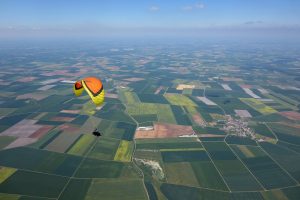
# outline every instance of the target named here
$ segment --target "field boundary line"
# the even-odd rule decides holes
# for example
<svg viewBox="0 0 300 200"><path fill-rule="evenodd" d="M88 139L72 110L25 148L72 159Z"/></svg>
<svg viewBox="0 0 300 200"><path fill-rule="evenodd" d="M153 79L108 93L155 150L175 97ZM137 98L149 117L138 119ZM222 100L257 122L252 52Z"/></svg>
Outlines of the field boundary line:
<svg viewBox="0 0 300 200"><path fill-rule="evenodd" d="M145 179L144 174L141 168L139 168L139 167L135 162L134 156L136 151L136 142L134 136L135 136L135 132L133 138L134 147L131 158L131 162L132 162L135 167L136 165L136 167L141 174L142 176L142 180L145 192L147 196L148 200L150 200L150 199L147 188L145 184ZM130 115L128 113L126 110L127 110L127 106L128 105L124 104L126 108L124 114L125 112L127 116L128 115L136 124L136 129L139 125L139 123Z"/></svg>
<svg viewBox="0 0 300 200"><path fill-rule="evenodd" d="M263 123L270 131L275 137L276 139L276 144L279 140L277 136L275 133L269 126L266 122L263 122Z"/></svg>
<svg viewBox="0 0 300 200"><path fill-rule="evenodd" d="M210 153L209 153L201 141L199 139L199 141L204 148L206 152L212 163L221 177L226 186L230 193L231 192L232 192L230 188L225 180L223 176L215 164L212 158L211 157Z"/></svg>
<svg viewBox="0 0 300 200"><path fill-rule="evenodd" d="M61 196L69 184L72 178L76 174L80 167L83 163L87 157L87 156L95 146L98 142L100 138L101 137L98 137L87 153L83 156L81 161L78 165L76 169L74 171L72 175L73 176L70 176L68 181L65 185L61 191L59 195L56 199L58 200Z"/></svg>
<svg viewBox="0 0 300 200"><path fill-rule="evenodd" d="M262 187L265 192L266 190L265 188L262 184L257 178L250 170L242 160L230 146L231 145L228 145L225 141L225 143L229 148L231 151L237 158L244 166L250 173L261 187Z"/></svg>
<svg viewBox="0 0 300 200"><path fill-rule="evenodd" d="M296 185L299 185L299 182L285 169L271 156L268 152L264 150L262 146L258 143L260 148L261 148L264 153L269 156L272 161L273 159L273 163L274 161L279 167L281 169L285 172L286 172L289 177L294 181L298 184Z"/></svg>

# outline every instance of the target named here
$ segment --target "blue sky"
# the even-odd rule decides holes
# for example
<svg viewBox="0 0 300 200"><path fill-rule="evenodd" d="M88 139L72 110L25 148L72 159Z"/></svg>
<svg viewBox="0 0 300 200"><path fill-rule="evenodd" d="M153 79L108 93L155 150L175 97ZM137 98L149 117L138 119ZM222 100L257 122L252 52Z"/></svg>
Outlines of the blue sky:
<svg viewBox="0 0 300 200"><path fill-rule="evenodd" d="M77 35L85 36L94 35L132 35L155 34L160 35L197 33L201 31L206 33L223 31L225 33L232 32L240 34L253 31L257 33L270 33L279 32L283 34L293 33L298 34L300 27L300 0L204 0L200 1L186 0L117 0L4 0L0 0L0 36L15 36L30 35L34 36Z"/></svg>

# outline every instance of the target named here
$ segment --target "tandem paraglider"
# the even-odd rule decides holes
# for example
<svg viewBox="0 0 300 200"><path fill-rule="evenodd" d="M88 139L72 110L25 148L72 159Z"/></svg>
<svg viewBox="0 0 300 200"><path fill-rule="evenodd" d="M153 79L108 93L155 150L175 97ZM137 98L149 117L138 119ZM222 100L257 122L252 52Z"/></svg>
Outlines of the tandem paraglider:
<svg viewBox="0 0 300 200"><path fill-rule="evenodd" d="M87 77L83 79L76 82L75 81L74 88L74 93L76 96L80 96L83 92L85 90L88 94L95 105L98 107L102 105L104 101L105 97L105 92L101 80L95 77ZM101 133L100 132L96 127L94 131L93 130L93 135L97 136L97 137L101 136Z"/></svg>

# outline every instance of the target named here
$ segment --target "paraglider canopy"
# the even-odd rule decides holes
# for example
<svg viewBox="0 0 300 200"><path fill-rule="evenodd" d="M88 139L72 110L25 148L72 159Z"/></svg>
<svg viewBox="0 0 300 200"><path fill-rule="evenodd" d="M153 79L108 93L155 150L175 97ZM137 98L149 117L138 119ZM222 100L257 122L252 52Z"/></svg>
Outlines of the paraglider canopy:
<svg viewBox="0 0 300 200"><path fill-rule="evenodd" d="M77 96L80 96L84 90L87 92L93 102L96 106L100 106L104 101L104 98L105 94L101 80L95 77L87 77L83 79L76 82L75 82L73 90L74 90L74 94ZM102 135L101 134L98 130L97 127L92 133L94 135L98 137Z"/></svg>
<svg viewBox="0 0 300 200"><path fill-rule="evenodd" d="M77 81L74 85L74 92L76 96L80 96L84 90L87 92L96 106L100 106L104 101L104 97L105 93L101 80L95 77L87 77L79 81Z"/></svg>

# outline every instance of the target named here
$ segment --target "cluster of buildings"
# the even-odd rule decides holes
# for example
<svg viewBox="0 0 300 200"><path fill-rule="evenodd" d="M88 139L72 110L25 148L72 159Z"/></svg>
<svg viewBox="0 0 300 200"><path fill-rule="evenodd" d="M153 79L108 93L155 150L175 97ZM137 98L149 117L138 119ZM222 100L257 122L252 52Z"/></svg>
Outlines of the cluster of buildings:
<svg viewBox="0 0 300 200"><path fill-rule="evenodd" d="M227 115L227 121L223 127L223 131L224 129L227 133L232 134L243 137L248 137L252 139L256 139L255 133L252 129L248 127L248 123L241 118L242 119L237 119L233 118L229 115Z"/></svg>

